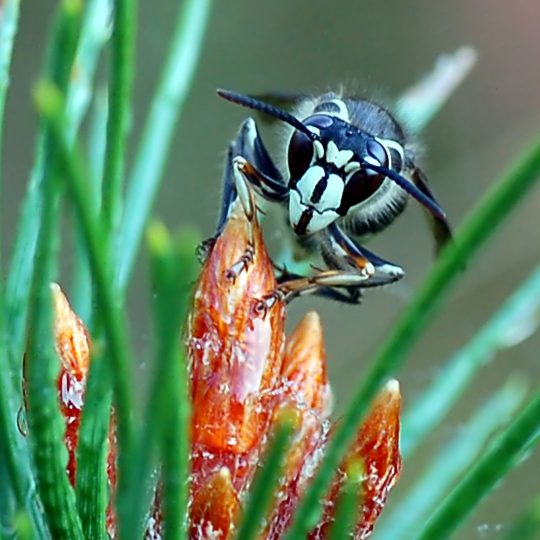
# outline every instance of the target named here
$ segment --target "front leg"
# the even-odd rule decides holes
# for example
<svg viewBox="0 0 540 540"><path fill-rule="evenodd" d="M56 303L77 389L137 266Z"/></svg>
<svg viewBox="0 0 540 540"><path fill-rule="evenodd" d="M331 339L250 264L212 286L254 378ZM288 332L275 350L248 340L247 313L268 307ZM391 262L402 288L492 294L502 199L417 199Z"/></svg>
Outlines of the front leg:
<svg viewBox="0 0 540 540"><path fill-rule="evenodd" d="M325 286L309 291L304 291L304 294L308 294L308 292L319 297L332 300L337 302L354 305L361 304L362 296L361 288L357 287L343 287L341 288ZM276 267L278 274L278 285L284 285L294 281L301 283L302 282L297 280L305 280L306 277L298 273L293 273L281 267Z"/></svg>
<svg viewBox="0 0 540 540"><path fill-rule="evenodd" d="M361 296L361 289L371 276L373 269L368 262L365 268L350 271L330 270L321 271L311 276L304 277L300 276L286 281L282 281L275 290L265 295L257 302L256 311L260 316L264 316L280 299L287 303L298 297L311 294L327 297L347 303L357 304ZM342 287L346 291L341 294Z"/></svg>
<svg viewBox="0 0 540 540"><path fill-rule="evenodd" d="M282 203L288 200L289 196L289 188L281 182L265 174L242 156L234 157L233 164L239 170L254 189L260 196L269 201Z"/></svg>
<svg viewBox="0 0 540 540"><path fill-rule="evenodd" d="M268 153L260 136L256 125L253 119L249 118L242 123L237 135L228 148L222 179L222 191L220 211L214 235L202 243L199 247L199 260L204 261L211 249L215 241L221 232L230 214L231 208L239 193L238 187L244 190L243 203L247 201L244 186L245 180L252 184L255 189L261 196L270 200L284 200L289 193L281 175ZM239 178L239 174L243 175L245 179Z"/></svg>
<svg viewBox="0 0 540 540"><path fill-rule="evenodd" d="M313 276L304 277L284 271L280 279L280 283L277 290L262 298L259 307L259 311L264 313L273 306L278 299L288 302L295 298L308 294L313 294L330 298L347 303L356 303L360 301L362 289L385 285L401 279L405 273L400 267L382 259L363 247L357 244L342 231L335 223L319 234L318 239L322 256L330 269L316 272Z"/></svg>
<svg viewBox="0 0 540 540"><path fill-rule="evenodd" d="M347 270L351 268L364 267L367 260L373 267L373 273L370 277L369 281L362 285L363 288L382 286L396 281L400 279L404 276L404 272L401 267L379 257L356 242L350 237L334 222L326 230L326 234L322 237L321 246L321 254L329 268L340 270Z"/></svg>
<svg viewBox="0 0 540 540"><path fill-rule="evenodd" d="M243 188L243 180L237 175L241 172L245 178L254 188L256 192L264 198L273 201L284 201L288 195L288 189L282 177L269 154L260 136L255 122L251 117L243 122L237 135L230 145L228 150L222 182L223 188L221 209L216 230L216 235L220 234L229 215L231 206L238 194L238 187Z"/></svg>

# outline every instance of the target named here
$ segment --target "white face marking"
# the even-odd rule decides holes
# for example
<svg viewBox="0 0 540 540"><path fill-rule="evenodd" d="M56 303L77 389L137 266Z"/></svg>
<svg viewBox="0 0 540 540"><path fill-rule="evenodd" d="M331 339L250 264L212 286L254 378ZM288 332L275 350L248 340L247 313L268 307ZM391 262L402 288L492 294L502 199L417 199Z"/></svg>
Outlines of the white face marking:
<svg viewBox="0 0 540 540"><path fill-rule="evenodd" d="M319 212L323 212L329 209L334 209L340 206L344 188L344 182L340 177L334 174L330 174L328 178L328 183L319 202L314 205Z"/></svg>
<svg viewBox="0 0 540 540"><path fill-rule="evenodd" d="M344 172L347 174L355 172L361 168L361 166L359 162L349 162L351 163L347 163L344 168Z"/></svg>
<svg viewBox="0 0 540 540"><path fill-rule="evenodd" d="M315 134L319 136L320 134L320 129L314 126L309 125L307 126L306 126L308 130Z"/></svg>
<svg viewBox="0 0 540 540"><path fill-rule="evenodd" d="M335 211L327 208L336 208L340 203L343 190L343 181L336 175L330 175L328 185L323 194L322 198L316 205L310 204L304 204L303 200L309 200L316 183L309 192L302 191L298 192L300 181L297 185L297 189L290 190L289 207L289 220L292 228L295 229L301 219L303 212L310 207L313 209L313 214L311 219L306 228L305 233L309 234L321 230L336 220L340 216ZM317 170L311 177L312 179L317 177ZM312 169L321 169L324 177L324 171L319 167L312 167ZM306 187L307 181L304 185Z"/></svg>
<svg viewBox="0 0 540 540"><path fill-rule="evenodd" d="M295 190L290 190L289 207L289 219L291 227L294 229L299 222L302 214L306 207L302 204L299 193Z"/></svg>
<svg viewBox="0 0 540 540"><path fill-rule="evenodd" d="M345 121L345 122L349 122L349 115L348 110L345 104L342 100L338 99L334 99L330 102L334 104L339 108L339 113L332 112L326 113L337 117Z"/></svg>
<svg viewBox="0 0 540 540"><path fill-rule="evenodd" d="M323 229L335 221L339 216L336 212L331 210L328 210L320 214L316 212L314 214L306 229L307 234L313 233L319 231Z"/></svg>
<svg viewBox="0 0 540 540"><path fill-rule="evenodd" d="M319 166L314 166L309 168L297 184L294 192L298 192L302 204L312 206L318 212L323 212L329 209L334 209L340 207L344 186L344 181L337 174L330 174L327 180L327 184L320 198L317 202L312 202L312 195L320 180L325 176L325 172L323 168Z"/></svg>
<svg viewBox="0 0 540 540"><path fill-rule="evenodd" d="M334 164L337 168L341 168L352 159L354 154L352 150L339 150L337 146L333 141L329 141L328 146L327 144L326 159L327 163Z"/></svg>
<svg viewBox="0 0 540 540"><path fill-rule="evenodd" d="M334 162L334 163L337 168L341 168L345 166L352 158L354 154L352 150L340 150Z"/></svg>
<svg viewBox="0 0 540 540"><path fill-rule="evenodd" d="M379 166L383 165L375 158L371 156L368 155L364 157L364 161L369 164L370 164L381 167Z"/></svg>
<svg viewBox="0 0 540 540"><path fill-rule="evenodd" d="M329 141L327 146L326 155L326 161L329 163L334 163L334 162L338 155L339 151L338 147L337 146L333 141Z"/></svg>
<svg viewBox="0 0 540 540"><path fill-rule="evenodd" d="M317 140L313 142L313 144L315 149L315 153L316 153L318 159L322 159L324 155L324 148L321 142Z"/></svg>
<svg viewBox="0 0 540 540"><path fill-rule="evenodd" d="M324 169L319 166L313 166L309 167L297 184L295 189L301 194L302 200L306 203L308 203L315 188L318 182L324 177L325 173Z"/></svg>

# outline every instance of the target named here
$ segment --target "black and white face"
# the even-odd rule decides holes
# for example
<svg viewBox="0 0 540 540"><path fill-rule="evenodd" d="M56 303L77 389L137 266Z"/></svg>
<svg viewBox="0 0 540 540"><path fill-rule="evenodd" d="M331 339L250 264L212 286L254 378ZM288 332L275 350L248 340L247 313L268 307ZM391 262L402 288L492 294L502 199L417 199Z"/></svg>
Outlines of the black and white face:
<svg viewBox="0 0 540 540"><path fill-rule="evenodd" d="M345 103L338 98L319 105L312 114L301 121L307 128L318 136L318 140L311 139L303 132L295 130L290 139L288 149L289 187L290 191L289 208L290 223L296 234L301 235L313 233L323 229L339 218L351 211L359 211L365 205L387 206L400 188L382 174L367 167L372 166L400 172L404 162L404 149L398 142L379 138L371 135L350 123Z"/></svg>

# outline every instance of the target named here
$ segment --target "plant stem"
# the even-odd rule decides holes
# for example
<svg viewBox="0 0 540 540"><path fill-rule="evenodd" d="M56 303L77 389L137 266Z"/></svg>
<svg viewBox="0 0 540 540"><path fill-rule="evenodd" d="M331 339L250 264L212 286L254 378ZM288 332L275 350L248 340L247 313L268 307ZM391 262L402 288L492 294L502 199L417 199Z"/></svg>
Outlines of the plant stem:
<svg viewBox="0 0 540 540"><path fill-rule="evenodd" d="M186 357L179 337L187 312L191 291L198 268L193 252L199 240L196 235L184 233L175 241L171 240L165 228L157 222L149 228L148 237L151 257L154 315L156 333L155 372L146 416L145 431L141 439L143 455L149 455L149 448L159 440L161 460L163 464L161 483L162 489L163 510L165 521L165 536L167 540L187 538L186 526L188 509L190 434L190 417L189 384ZM141 462L146 468L148 463Z"/></svg>
<svg viewBox="0 0 540 540"><path fill-rule="evenodd" d="M103 353L97 355L93 353L84 396L84 405L79 433L77 452L77 503L86 540L103 540L107 539L106 524L106 511L108 495L106 469L109 427L111 414L110 367L106 363L106 359Z"/></svg>
<svg viewBox="0 0 540 540"><path fill-rule="evenodd" d="M478 371L501 349L517 345L518 342L512 334L519 328L521 333L519 342L527 337L522 330L531 331L534 326L534 321L540 306L540 268L539 266L499 309L472 339L446 363L427 389L412 404L404 414L402 420L401 450L403 459L408 458L423 440L444 418L451 408L469 387Z"/></svg>
<svg viewBox="0 0 540 540"><path fill-rule="evenodd" d="M510 425L468 472L461 482L457 485L436 510L417 537L417 540L446 539L457 528L482 499L509 470L515 466L523 455L523 450L527 448L528 442L540 428L540 392L537 392L524 409L515 418Z"/></svg>
<svg viewBox="0 0 540 540"><path fill-rule="evenodd" d="M40 497L44 508L51 535L55 539L83 539L81 524L76 509L75 496L65 471L66 453L63 439L64 425L59 411L56 384L58 369L58 359L53 346L53 322L50 284L55 273L60 213L60 185L58 181L58 144L51 138L47 138L43 164L43 180L39 187L42 210L38 216L35 261L32 267L28 326L31 330L28 335L25 370L28 393L28 415L32 448ZM59 56L52 63L57 80L67 84L67 78L71 67L78 35L82 9L81 4L75 0L64 0L60 7L56 22L54 42L61 48L52 53Z"/></svg>
<svg viewBox="0 0 540 540"><path fill-rule="evenodd" d="M276 492L282 468L284 458L295 430L295 424L297 420L293 411L286 410L281 411L276 423L270 444L262 461L262 466L255 476L244 511L243 518L238 531L237 540L247 540L258 538L265 515Z"/></svg>
<svg viewBox="0 0 540 540"><path fill-rule="evenodd" d="M117 279L120 289L125 291L143 235L144 229L162 179L162 175L175 127L190 89L201 50L211 6L211 0L185 0L180 9L171 48L157 88L137 151L132 173L131 173L126 197L125 210L119 232Z"/></svg>
<svg viewBox="0 0 540 540"><path fill-rule="evenodd" d="M15 363L13 367L14 373L18 373L19 363L24 350L24 335L26 319L30 300L29 296L31 279L36 258L36 244L39 231L43 203L41 186L46 180L45 171L49 171L50 147L50 134L45 123L40 121L36 144L35 161L24 200L9 271L5 295L5 301L7 332L10 337L10 347L11 357ZM48 45L44 72L46 77L51 80L64 95L68 87L80 30L82 7L81 0L62 0L59 8L65 20L56 20L51 32ZM19 379L15 379L15 385L20 384Z"/></svg>
<svg viewBox="0 0 540 540"><path fill-rule="evenodd" d="M131 98L134 75L136 8L136 2L132 0L116 0L114 4L114 20L111 44L110 86L109 93L109 113L107 127L107 142L104 171L102 213L107 230L115 231L120 218L122 195L122 181L124 170L126 142L131 103Z"/></svg>
<svg viewBox="0 0 540 540"><path fill-rule="evenodd" d="M51 130L52 135L59 148L59 156L64 168L63 177L78 217L86 245L95 287L97 324L102 324L107 341L107 349L110 356L114 395L118 424L119 455L118 462L119 476L117 497L119 518L121 523L130 519L126 494L129 490L130 472L134 439L132 386L129 362L132 357L122 317L121 304L111 282L109 267L109 256L103 224L92 206L88 204L89 196L88 192L89 182L81 156L78 149L72 149L68 139L62 104L63 98L56 88L44 82L35 93L38 107Z"/></svg>

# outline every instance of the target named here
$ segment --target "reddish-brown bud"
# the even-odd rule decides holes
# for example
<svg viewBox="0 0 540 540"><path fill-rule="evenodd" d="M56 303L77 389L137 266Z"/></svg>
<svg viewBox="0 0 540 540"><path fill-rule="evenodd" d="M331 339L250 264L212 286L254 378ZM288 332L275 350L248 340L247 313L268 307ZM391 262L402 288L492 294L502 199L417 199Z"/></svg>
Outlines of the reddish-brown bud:
<svg viewBox="0 0 540 540"><path fill-rule="evenodd" d="M52 284L51 288L53 296L55 347L61 362L61 366L57 381L57 385L60 408L65 420L66 429L64 439L69 457L68 463L66 468L71 484L75 486L77 466L76 455L78 443L80 422L83 409L87 374L90 362L91 341L87 330L83 323L74 312L58 284ZM107 459L107 476L110 488L113 492L116 485L116 452L114 418L111 418L111 425L109 431L109 449ZM107 530L111 538L115 536L115 519L112 506L110 503L107 510Z"/></svg>
<svg viewBox="0 0 540 540"><path fill-rule="evenodd" d="M190 515L190 539L195 540L204 540L216 538L226 540L232 538L241 509L240 503L232 484L230 471L224 466L211 477L207 483L193 498Z"/></svg>
<svg viewBox="0 0 540 540"><path fill-rule="evenodd" d="M319 316L314 312L309 312L299 324L288 338L285 352L280 385L278 390L280 403L284 406L293 406L299 414L300 426L287 454L284 471L274 505L274 510L262 538L272 539L280 537L289 523L299 498L318 463L321 453L314 451L325 438L332 399L330 387L327 380L326 357L322 327Z"/></svg>
<svg viewBox="0 0 540 540"><path fill-rule="evenodd" d="M312 311L307 313L303 319L288 338L283 363L281 385L283 389L283 400L291 400L302 412L306 423L313 417L327 418L331 407L331 391L328 383L326 367L326 355L322 327L318 314Z"/></svg>
<svg viewBox="0 0 540 540"><path fill-rule="evenodd" d="M73 311L61 289L57 284L52 284L51 288L53 297L55 345L57 353L61 361L61 367L57 382L58 393L62 412L65 419L66 429L64 438L69 457L67 470L71 483L75 485L76 465L76 452L78 441L80 418L83 408L86 379L90 356L90 339L87 331L82 322Z"/></svg>
<svg viewBox="0 0 540 540"><path fill-rule="evenodd" d="M295 423L295 433L284 463L282 476L261 539L280 539L287 530L299 500L319 466L333 428L328 420L332 399L326 371L326 356L321 324L317 313L308 313L292 334L284 347L285 306L279 296L272 263L266 251L255 212L244 212L241 203L236 203L222 232L211 249L196 287L187 333L192 404L190 461L189 538L196 540L213 538L228 539L234 536L252 480L267 446L269 434L283 415ZM325 500L321 523L308 535L312 539L325 539L334 518L336 503L344 485L357 491L359 503L354 538L360 539L369 536L400 470L399 437L400 393L397 381L390 381L377 396L353 444L338 470ZM65 442L69 453L67 472L71 482L75 484L78 435L91 347L88 333L57 285L52 285L55 313L54 328L56 349L61 361L61 370L57 381L60 406L66 422ZM164 525L161 504L161 490L157 487L144 538L155 540L162 538ZM116 483L116 455L114 426L111 422L107 471L112 498ZM114 516L110 504L107 515L107 532L112 539L117 534Z"/></svg>
<svg viewBox="0 0 540 540"><path fill-rule="evenodd" d="M90 339L87 331L83 323L73 311L69 303L58 284L52 283L51 288L53 298L54 314L54 324L55 342L56 350L61 361L62 367L79 380L85 379L90 359Z"/></svg>
<svg viewBox="0 0 540 540"><path fill-rule="evenodd" d="M217 240L205 264L195 291L193 310L189 320L188 344L193 405L192 428L192 439L195 444L203 444L211 448L240 454L251 450L264 436L272 413L274 400L272 393L280 373L284 338L284 305L279 301L264 315L255 310L259 300L277 287L272 264L264 247L260 228L255 218L250 221L245 215L240 204L236 204L224 230ZM241 266L241 271L234 273L230 270Z"/></svg>
<svg viewBox="0 0 540 540"><path fill-rule="evenodd" d="M399 450L400 417L401 399L398 380L390 380L377 395L359 431L356 439L340 467L325 503L324 514L320 524L310 535L311 540L324 539L333 520L337 498L346 478L347 471L358 463L362 464L364 473L362 481L358 484L360 489L359 495L362 505L354 535L355 539L364 539L370 535L375 523L383 508L390 490L397 480L401 469L401 458Z"/></svg>
<svg viewBox="0 0 540 540"><path fill-rule="evenodd" d="M365 538L372 530L377 519L383 508L389 493L399 476L401 469L401 457L399 449L401 398L398 380L390 380L376 397L370 412L362 425L361 429L349 456L359 458L363 461L365 476L362 487L363 515L355 531L356 538Z"/></svg>

